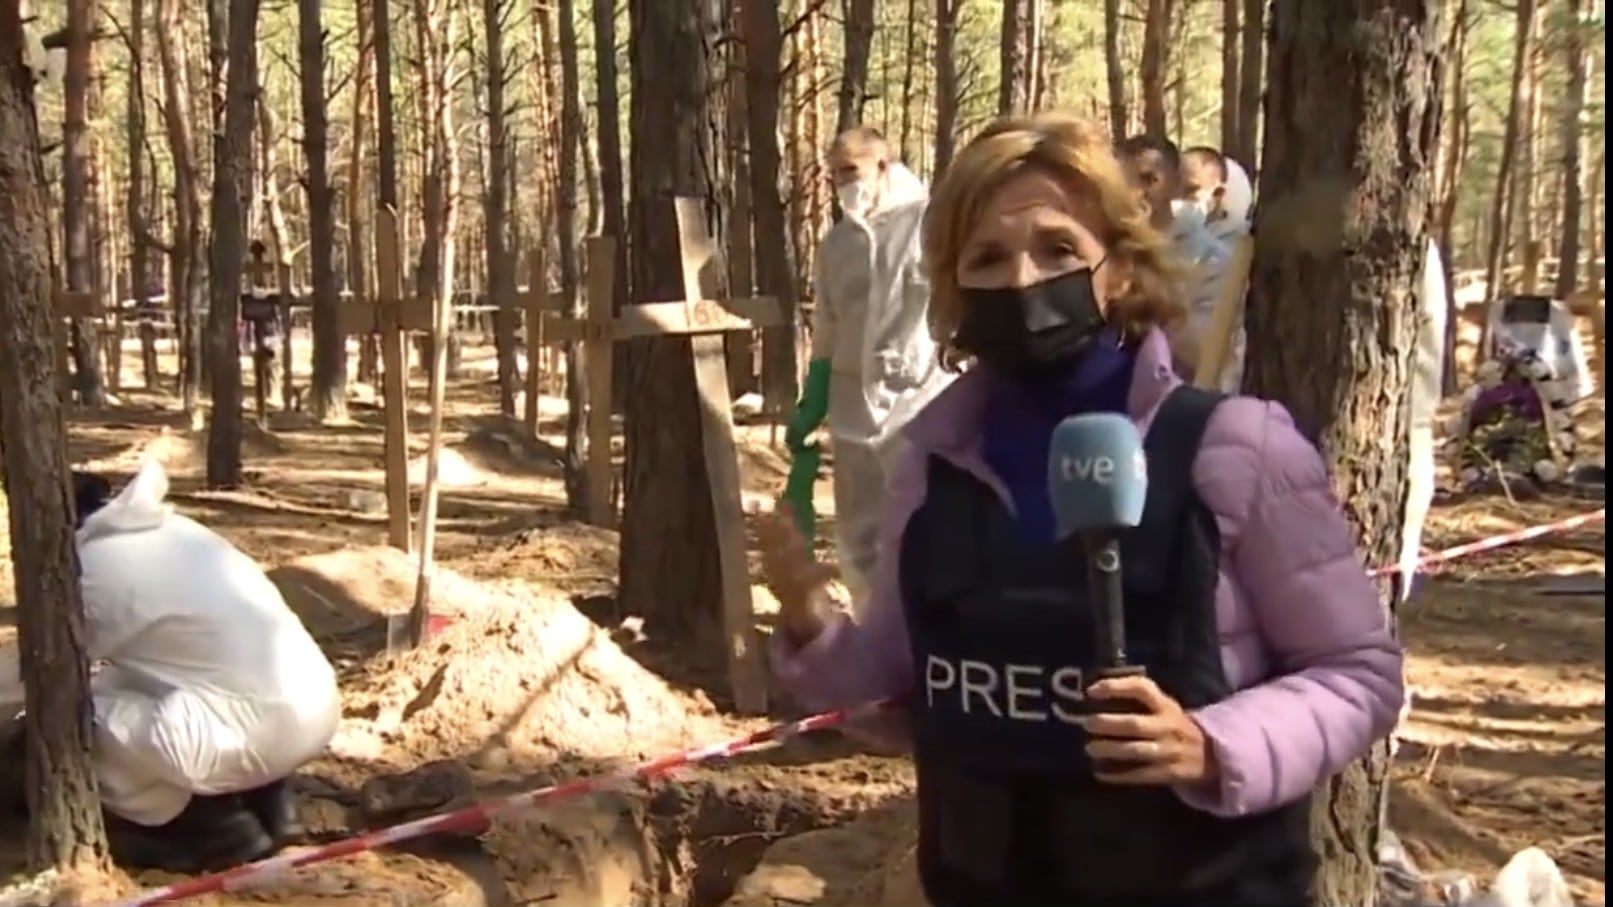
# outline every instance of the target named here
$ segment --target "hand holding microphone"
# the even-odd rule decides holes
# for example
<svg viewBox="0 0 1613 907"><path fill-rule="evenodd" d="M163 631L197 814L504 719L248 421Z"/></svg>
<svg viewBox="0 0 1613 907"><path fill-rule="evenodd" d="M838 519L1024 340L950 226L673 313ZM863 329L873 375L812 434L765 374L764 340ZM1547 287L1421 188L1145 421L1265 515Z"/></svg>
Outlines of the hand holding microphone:
<svg viewBox="0 0 1613 907"><path fill-rule="evenodd" d="M1140 438L1131 419L1115 414L1091 414L1066 418L1054 431L1049 458L1049 488L1060 539L1077 546L1087 563L1094 636L1096 669L1086 697L1101 703L1102 710L1081 721L1091 737L1086 748L1099 779L1113 784L1156 785L1209 782L1216 774L1211 752L1200 728L1176 701L1127 658L1120 542L1121 533L1140 524L1147 495L1147 471Z"/></svg>

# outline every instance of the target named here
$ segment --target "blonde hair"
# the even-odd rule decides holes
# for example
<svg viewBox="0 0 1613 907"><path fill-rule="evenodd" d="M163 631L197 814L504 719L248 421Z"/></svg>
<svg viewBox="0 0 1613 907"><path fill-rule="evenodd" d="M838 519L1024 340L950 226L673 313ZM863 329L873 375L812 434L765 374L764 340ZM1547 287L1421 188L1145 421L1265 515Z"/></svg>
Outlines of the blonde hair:
<svg viewBox="0 0 1613 907"><path fill-rule="evenodd" d="M1076 116L1050 112L999 119L968 143L953 160L934 189L923 229L923 258L931 283L930 323L933 336L942 347L943 361L953 368L970 357L952 344L961 318L961 296L956 275L963 248L989 199L1008 179L1027 170L1039 170L1095 202L1103 218L1098 236L1109 249L1104 268L1119 267L1125 278L1108 301L1108 315L1128 339L1139 337L1152 328L1172 329L1185 313L1178 287L1179 270L1171 256L1166 238L1150 225L1148 209L1128 181L1104 131Z"/></svg>
<svg viewBox="0 0 1613 907"><path fill-rule="evenodd" d="M882 159L888 156L889 146L881 131L871 126L858 126L847 130L836 137L829 148L832 155L837 152L852 158L859 158L869 156Z"/></svg>

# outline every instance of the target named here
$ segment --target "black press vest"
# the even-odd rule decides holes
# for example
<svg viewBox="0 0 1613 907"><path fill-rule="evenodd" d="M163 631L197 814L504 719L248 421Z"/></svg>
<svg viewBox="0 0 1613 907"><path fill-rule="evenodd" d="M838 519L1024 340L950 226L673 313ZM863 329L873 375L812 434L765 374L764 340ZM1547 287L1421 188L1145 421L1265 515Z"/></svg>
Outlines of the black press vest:
<svg viewBox="0 0 1613 907"><path fill-rule="evenodd" d="M1086 590L1084 557L1070 546L1029 544L995 491L980 480L939 457L931 457L926 499L906 527L900 554L901 583L917 678L913 699L915 756L919 780L919 867L927 896L936 907L1084 907L1301 907L1306 901L1315 862L1308 841L1308 802L1240 819L1222 819L1187 806L1167 787L1119 787L1094 780L1082 729L1070 719L1086 711L1082 693L1094 666L1094 637ZM1165 692L1190 709L1218 702L1232 692L1222 664L1215 610L1220 540L1213 515L1194 493L1190 473L1204 429L1221 396L1184 386L1165 399L1144 442L1150 484L1142 524L1124 534L1121 544L1129 654Z"/></svg>

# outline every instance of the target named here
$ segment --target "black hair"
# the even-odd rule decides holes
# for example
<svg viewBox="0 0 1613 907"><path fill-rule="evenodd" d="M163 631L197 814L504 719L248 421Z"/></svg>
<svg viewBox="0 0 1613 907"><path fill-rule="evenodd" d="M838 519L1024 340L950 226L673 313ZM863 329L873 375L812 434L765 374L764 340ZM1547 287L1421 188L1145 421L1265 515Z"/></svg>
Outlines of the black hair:
<svg viewBox="0 0 1613 907"><path fill-rule="evenodd" d="M1206 145L1199 145L1185 149L1182 153L1182 157L1198 159L1213 163L1222 182L1225 182L1228 176L1227 156L1214 147Z"/></svg>
<svg viewBox="0 0 1613 907"><path fill-rule="evenodd" d="M1171 168L1179 168L1181 163L1181 152L1175 143L1164 137L1150 134L1137 134L1127 138L1118 144L1117 150L1128 159L1147 151L1158 153Z"/></svg>
<svg viewBox="0 0 1613 907"><path fill-rule="evenodd" d="M112 486L109 480L96 474L74 471L72 475L75 512L75 525L81 527L86 519L106 505L112 496Z"/></svg>

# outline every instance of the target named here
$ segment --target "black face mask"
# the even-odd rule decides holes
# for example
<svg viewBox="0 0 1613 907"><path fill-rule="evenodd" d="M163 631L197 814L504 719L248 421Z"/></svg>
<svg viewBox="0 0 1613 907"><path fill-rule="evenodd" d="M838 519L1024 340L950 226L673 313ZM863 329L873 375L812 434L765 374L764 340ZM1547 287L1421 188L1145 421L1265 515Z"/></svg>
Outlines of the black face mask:
<svg viewBox="0 0 1613 907"><path fill-rule="evenodd" d="M1093 291L1094 268L1082 268L1027 287L979 288L964 287L961 291L962 317L955 339L956 346L996 371L1017 378L1034 379L1061 376L1090 347L1106 324Z"/></svg>

